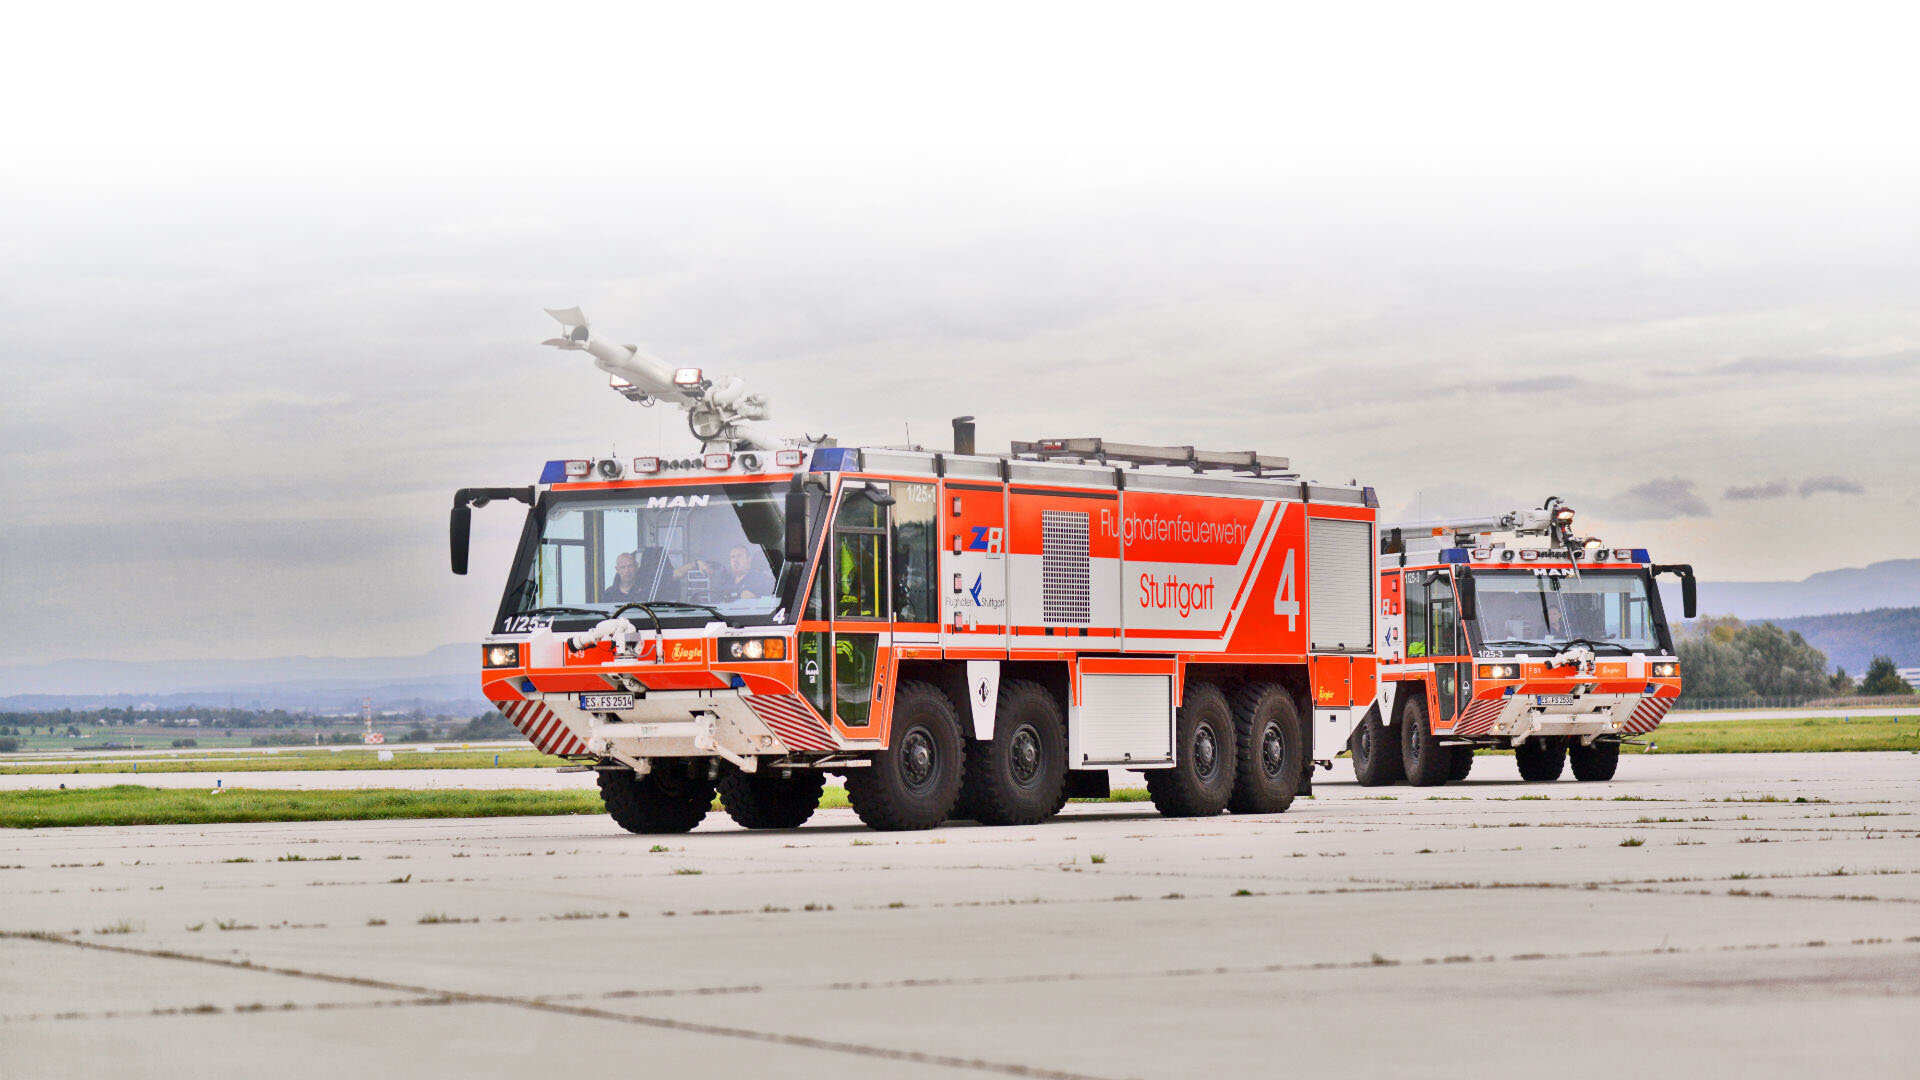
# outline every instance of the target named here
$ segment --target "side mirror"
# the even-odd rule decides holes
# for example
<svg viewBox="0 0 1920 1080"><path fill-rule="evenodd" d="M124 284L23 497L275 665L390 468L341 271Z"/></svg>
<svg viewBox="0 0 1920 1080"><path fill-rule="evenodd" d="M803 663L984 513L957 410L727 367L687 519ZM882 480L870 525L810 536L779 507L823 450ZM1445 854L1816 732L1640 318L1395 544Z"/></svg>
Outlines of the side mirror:
<svg viewBox="0 0 1920 1080"><path fill-rule="evenodd" d="M801 485L800 478L796 475L792 484L785 497L785 557L788 564L797 566L804 563L808 555L807 497Z"/></svg>
<svg viewBox="0 0 1920 1080"><path fill-rule="evenodd" d="M1457 573L1456 584L1456 594L1460 618L1464 621L1477 621L1477 599L1470 572L1463 570Z"/></svg>
<svg viewBox="0 0 1920 1080"><path fill-rule="evenodd" d="M1683 603L1683 617L1690 620L1697 617L1697 582L1693 567L1689 564L1668 564L1664 565L1654 565L1651 569L1654 576L1670 573L1674 574L1680 578Z"/></svg>
<svg viewBox="0 0 1920 1080"><path fill-rule="evenodd" d="M471 509L465 500L456 498L450 516L450 555L452 572L457 575L465 575L468 571L471 523Z"/></svg>

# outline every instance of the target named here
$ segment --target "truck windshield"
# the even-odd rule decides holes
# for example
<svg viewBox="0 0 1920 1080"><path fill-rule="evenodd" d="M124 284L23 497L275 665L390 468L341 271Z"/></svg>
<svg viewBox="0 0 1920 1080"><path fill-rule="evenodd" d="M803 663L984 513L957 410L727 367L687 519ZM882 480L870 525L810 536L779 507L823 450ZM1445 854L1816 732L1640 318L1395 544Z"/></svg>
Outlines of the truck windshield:
<svg viewBox="0 0 1920 1080"><path fill-rule="evenodd" d="M651 603L659 618L705 622L718 614L734 625L773 622L788 607L800 573L784 566L784 491L763 483L661 487L549 495L531 517L500 613L504 633L515 629L516 615L598 618L627 603Z"/></svg>
<svg viewBox="0 0 1920 1080"><path fill-rule="evenodd" d="M1475 595L1474 645L1523 651L1530 647L1558 647L1577 638L1602 646L1611 645L1625 653L1669 652L1667 630L1644 571L1585 571L1577 578L1557 567L1507 570L1475 570L1470 577Z"/></svg>

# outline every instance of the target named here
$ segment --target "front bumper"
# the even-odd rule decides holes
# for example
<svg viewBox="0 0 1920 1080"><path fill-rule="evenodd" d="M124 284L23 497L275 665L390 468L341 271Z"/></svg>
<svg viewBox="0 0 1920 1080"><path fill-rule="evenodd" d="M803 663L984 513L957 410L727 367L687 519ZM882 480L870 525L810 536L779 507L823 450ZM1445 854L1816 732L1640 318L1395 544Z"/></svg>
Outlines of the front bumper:
<svg viewBox="0 0 1920 1080"><path fill-rule="evenodd" d="M1574 694L1568 703L1542 703L1537 694L1517 694L1472 702L1456 719L1452 734L1456 737L1483 737L1504 739L1515 744L1531 737L1578 737L1588 739L1603 735L1629 737L1645 734L1657 728L1674 700L1670 697L1645 694Z"/></svg>

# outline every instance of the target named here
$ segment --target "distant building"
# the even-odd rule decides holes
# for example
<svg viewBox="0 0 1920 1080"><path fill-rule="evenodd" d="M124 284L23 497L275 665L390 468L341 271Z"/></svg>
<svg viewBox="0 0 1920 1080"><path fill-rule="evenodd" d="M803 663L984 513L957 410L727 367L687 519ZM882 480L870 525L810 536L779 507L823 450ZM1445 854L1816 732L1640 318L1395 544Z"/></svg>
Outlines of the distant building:
<svg viewBox="0 0 1920 1080"><path fill-rule="evenodd" d="M1920 692L1920 666L1897 669L1898 675L1916 690Z"/></svg>

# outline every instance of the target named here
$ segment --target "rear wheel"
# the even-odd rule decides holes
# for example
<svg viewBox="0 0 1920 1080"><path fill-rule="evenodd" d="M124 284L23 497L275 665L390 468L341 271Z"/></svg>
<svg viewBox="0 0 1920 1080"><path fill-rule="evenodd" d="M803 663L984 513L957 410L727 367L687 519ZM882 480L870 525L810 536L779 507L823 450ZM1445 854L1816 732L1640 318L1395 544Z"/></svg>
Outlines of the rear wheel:
<svg viewBox="0 0 1920 1080"><path fill-rule="evenodd" d="M847 770L846 781L849 803L863 822L876 830L893 831L929 829L944 821L956 804L963 776L963 744L955 706L945 694L927 683L907 681L898 684L891 725L891 747L872 755L870 766Z"/></svg>
<svg viewBox="0 0 1920 1080"><path fill-rule="evenodd" d="M1357 780L1363 786L1369 787L1389 785L1403 779L1403 762L1399 746L1382 722L1378 708L1370 711L1351 736L1349 745Z"/></svg>
<svg viewBox="0 0 1920 1080"><path fill-rule="evenodd" d="M1454 761L1449 749L1440 745L1428 722L1424 703L1417 698L1407 700L1399 719L1403 768L1408 782L1414 786L1438 786L1447 782Z"/></svg>
<svg viewBox="0 0 1920 1080"><path fill-rule="evenodd" d="M1475 748L1471 746L1457 746L1450 748L1452 756L1447 778L1449 782L1458 782L1467 778L1473 766Z"/></svg>
<svg viewBox="0 0 1920 1080"><path fill-rule="evenodd" d="M1534 737L1526 740L1515 748L1516 760L1521 777L1529 782L1546 782L1558 780L1563 771L1567 755L1567 749L1564 741L1556 737Z"/></svg>
<svg viewBox="0 0 1920 1080"><path fill-rule="evenodd" d="M960 801L971 818L990 825L1022 825L1038 823L1054 815L1064 805L1067 749L1064 724L1057 699L1041 685L1027 680L1002 681L996 705L994 734L990 740L973 742L967 749L965 774Z"/></svg>
<svg viewBox="0 0 1920 1080"><path fill-rule="evenodd" d="M1583 746L1577 743L1569 747L1569 755L1574 777L1580 781L1605 781L1613 779L1617 769L1621 747L1619 742L1597 742Z"/></svg>
<svg viewBox="0 0 1920 1080"><path fill-rule="evenodd" d="M723 809L738 825L749 829L792 829L804 824L817 809L825 783L825 774L811 770L797 771L786 777L770 774L735 772L723 778L717 786Z"/></svg>
<svg viewBox="0 0 1920 1080"><path fill-rule="evenodd" d="M1236 738L1237 775L1228 807L1233 813L1281 813L1288 809L1299 787L1305 764L1304 734L1297 709L1289 692L1283 686L1267 683L1257 683L1240 686L1230 698Z"/></svg>
<svg viewBox="0 0 1920 1080"><path fill-rule="evenodd" d="M1175 722L1175 764L1172 768L1145 771L1146 786L1157 810L1165 816L1214 816L1225 810L1234 792L1236 769L1236 736L1231 711L1223 692L1211 683L1197 682L1188 685Z"/></svg>
<svg viewBox="0 0 1920 1080"><path fill-rule="evenodd" d="M709 810L715 793L714 783L705 776L706 761L655 760L653 770L642 778L627 770L600 770L596 776L603 801L612 819L628 831L641 834L684 833L698 826Z"/></svg>

